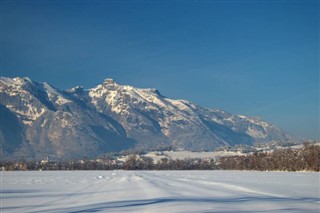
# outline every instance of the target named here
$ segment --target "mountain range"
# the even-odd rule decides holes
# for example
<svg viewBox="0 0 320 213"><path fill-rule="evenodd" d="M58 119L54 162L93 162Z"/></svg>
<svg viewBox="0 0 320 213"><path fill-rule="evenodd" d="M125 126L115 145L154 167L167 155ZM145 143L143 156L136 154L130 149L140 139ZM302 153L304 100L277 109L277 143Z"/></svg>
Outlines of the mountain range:
<svg viewBox="0 0 320 213"><path fill-rule="evenodd" d="M27 77L23 78L18 77L14 78L0 77L0 109L1 116L0 125L1 155L3 159L22 158L40 159L51 154L66 159L87 157L92 158L108 152L114 152L133 148L150 150L160 146L171 146L177 149L196 151L212 150L221 146L231 146L239 144L252 145L256 143L265 143L273 141L284 143L297 140L281 129L259 118L240 115L234 115L218 109L209 109L201 107L187 100L175 100L165 97L157 89L143 89L117 83L111 79L105 79L103 83L91 89L85 89L79 86L66 90L61 90L45 82L41 83L33 81Z"/></svg>

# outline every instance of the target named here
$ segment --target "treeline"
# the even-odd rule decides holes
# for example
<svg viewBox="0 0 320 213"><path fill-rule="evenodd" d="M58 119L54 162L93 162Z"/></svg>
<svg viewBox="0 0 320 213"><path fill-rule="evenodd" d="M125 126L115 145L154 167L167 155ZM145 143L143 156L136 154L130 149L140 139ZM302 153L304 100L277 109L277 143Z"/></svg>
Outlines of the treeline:
<svg viewBox="0 0 320 213"><path fill-rule="evenodd" d="M178 159L174 160L172 159L164 158L156 162L154 162L152 158L130 154L125 161L121 161L112 159L86 160L67 161L51 162L43 163L31 161L27 162L23 161L13 162L15 161L9 161L0 163L0 169L7 171L14 171L51 170L209 170L218 169L215 161L211 159L193 159L189 158L182 160Z"/></svg>
<svg viewBox="0 0 320 213"><path fill-rule="evenodd" d="M173 159L163 158L155 163L154 163L152 159L148 157L140 157L135 155L131 155L122 165L122 169L127 170L211 170L218 169L217 164L213 159L188 158L182 160L180 159Z"/></svg>
<svg viewBox="0 0 320 213"><path fill-rule="evenodd" d="M313 145L305 143L302 149L282 149L271 152L257 152L249 155L243 156L224 157L220 158L219 164L218 168L226 170L243 170L274 171L315 171L319 172L320 168L320 145Z"/></svg>
<svg viewBox="0 0 320 213"><path fill-rule="evenodd" d="M187 158L182 160L180 159L175 159L163 158L155 162L154 162L152 158L135 154L130 154L126 156L125 160L120 160L117 158L110 156L102 159L92 160L53 161L27 161L21 160L16 162L12 161L0 162L0 168L7 171L22 170L114 170L118 169L129 170L218 170L244 170L275 171L320 171L320 146L306 143L301 149L282 149L271 152L256 152L251 154L228 157L221 157L216 161L212 159L195 159Z"/></svg>

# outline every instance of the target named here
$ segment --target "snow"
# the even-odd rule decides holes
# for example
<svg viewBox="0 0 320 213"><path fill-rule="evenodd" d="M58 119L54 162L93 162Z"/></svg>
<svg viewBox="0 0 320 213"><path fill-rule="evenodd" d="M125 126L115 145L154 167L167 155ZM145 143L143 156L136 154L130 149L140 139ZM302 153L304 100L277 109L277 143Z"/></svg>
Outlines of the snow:
<svg viewBox="0 0 320 213"><path fill-rule="evenodd" d="M12 78L4 77L0 77L0 82L1 82L7 86L15 86L17 87L23 85L25 81L30 82L28 83L32 83L32 80L30 78L26 77L21 77L23 78L19 77Z"/></svg>
<svg viewBox="0 0 320 213"><path fill-rule="evenodd" d="M249 135L257 141L268 140L267 136L276 135L276 139L281 131L256 117L249 117L242 115L234 115L217 109L205 110L197 106L186 100L175 100L163 97L159 93L156 89L146 88L148 89L137 88L127 85L122 85L118 84L111 79L106 79L103 84L89 90L88 94L91 98L92 105L101 113L110 113L110 111L117 115L116 117L120 116L122 121L120 122L127 130L142 126L148 125L150 118L155 120L160 126L161 132L170 139L174 136L178 129L182 130L188 127L198 128L210 133L211 140L215 132L212 136L212 129L209 129L207 124L203 121L202 117L205 117L205 120L209 120L233 130L236 133L243 133ZM126 121L126 115L137 118L136 126ZM219 140L224 142L224 139Z"/></svg>
<svg viewBox="0 0 320 213"><path fill-rule="evenodd" d="M261 131L254 129L256 128L249 127L246 132L247 134L255 138L266 138L267 136L266 134Z"/></svg>
<svg viewBox="0 0 320 213"><path fill-rule="evenodd" d="M21 116L26 118L23 118L22 122L27 125L31 125L33 122L34 121L40 117L46 110L45 108L35 108L30 104L25 104L25 106L27 109L22 111L22 110L15 109L14 106L10 105L7 105L8 109L9 109L12 111L13 111L19 115L17 116Z"/></svg>
<svg viewBox="0 0 320 213"><path fill-rule="evenodd" d="M44 82L43 85L46 90L49 97L51 101L55 98L56 98L56 99L55 103L61 105L69 103L71 103L71 101L63 97L56 89L46 82Z"/></svg>
<svg viewBox="0 0 320 213"><path fill-rule="evenodd" d="M60 105L67 104L67 103L71 103L71 101L61 96L58 96L57 100L54 102Z"/></svg>
<svg viewBox="0 0 320 213"><path fill-rule="evenodd" d="M122 212L319 212L320 208L319 189L319 173L298 172L294 173L280 172L212 171L73 171L52 171L50 172L1 172L1 212Z"/></svg>
<svg viewBox="0 0 320 213"><path fill-rule="evenodd" d="M131 86L125 85L120 85L116 83L110 79L106 79L103 84L89 90L89 96L92 98L91 103L96 106L100 112L103 112L103 109L106 103L111 111L118 114L125 114L129 113L125 98L129 98L131 107L136 108L141 108L147 111L160 111L165 114L167 111L173 112L173 115L167 116L163 119L159 119L159 123L162 128L162 132L167 136L170 136L170 131L167 125L173 121L180 121L182 120L187 121L191 119L196 116L190 116L191 114L195 114L188 105L191 105L191 107L196 107L187 101L181 100L174 100L163 98L158 96L155 89L146 89L136 88ZM104 99L101 104L100 99ZM148 103L145 106L144 103Z"/></svg>
<svg viewBox="0 0 320 213"><path fill-rule="evenodd" d="M15 85L16 84L16 80L11 78L3 77L1 77L0 82L1 82L7 86Z"/></svg>
<svg viewBox="0 0 320 213"><path fill-rule="evenodd" d="M212 117L211 120L219 124L223 125L224 123L223 124L222 120L217 119L216 117Z"/></svg>
<svg viewBox="0 0 320 213"><path fill-rule="evenodd" d="M176 107L180 110L184 111L188 111L189 113L193 113L193 111L189 108L191 107L186 104L188 104L187 101L183 100L174 100L166 98L165 100L166 100Z"/></svg>
<svg viewBox="0 0 320 213"><path fill-rule="evenodd" d="M223 119L225 120L223 121L231 122L233 125L235 123L232 117L228 117Z"/></svg>
<svg viewBox="0 0 320 213"><path fill-rule="evenodd" d="M44 82L43 85L46 90L48 93L48 94L57 95L58 97L59 94L55 88L54 88L46 82Z"/></svg>
<svg viewBox="0 0 320 213"><path fill-rule="evenodd" d="M175 159L174 160L178 159L182 160L187 158L191 158L191 159L195 158L206 159L214 159L216 160L221 157L230 156L234 156L245 155L242 153L230 151L223 151L203 152L195 152L184 150L180 151L166 151L150 152L144 155L144 156L152 158L155 163L163 158Z"/></svg>
<svg viewBox="0 0 320 213"><path fill-rule="evenodd" d="M2 89L10 91L10 93L12 93L12 95L10 94L8 95L14 96L16 93L17 95L17 90L19 90L25 83L26 82L32 83L31 79L29 78L20 78L18 77L14 78L0 77L0 87L1 91Z"/></svg>

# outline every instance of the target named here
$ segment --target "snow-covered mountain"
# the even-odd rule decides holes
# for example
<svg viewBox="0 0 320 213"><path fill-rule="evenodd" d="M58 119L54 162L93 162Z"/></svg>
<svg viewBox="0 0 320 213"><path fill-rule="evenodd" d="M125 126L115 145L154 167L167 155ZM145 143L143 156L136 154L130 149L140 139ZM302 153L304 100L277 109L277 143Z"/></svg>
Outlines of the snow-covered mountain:
<svg viewBox="0 0 320 213"><path fill-rule="evenodd" d="M40 158L46 155L55 155L67 158L79 157L79 158L95 156L108 151L117 151L134 146L135 140L127 138L125 129L116 121L106 114L101 114L82 101L70 92L62 91L46 83L38 83L26 78L0 78L0 102L2 118L0 124L1 151L3 156L10 155L14 153L18 156L32 156L36 158ZM15 128L8 128L8 123ZM17 140L17 134L20 136Z"/></svg>
<svg viewBox="0 0 320 213"><path fill-rule="evenodd" d="M228 145L262 143L272 141L287 142L295 139L277 127L258 118L235 115L219 110L203 108L185 100L173 100L162 96L157 89L141 89L125 85L120 85L111 79L107 79L101 84L92 89L86 90L79 86L65 91L60 90L47 83L39 83L26 78L8 78L0 77L0 98L1 120L0 124L1 156L20 156L40 158L46 155L54 155L67 158L93 157L106 152L121 150L134 147L151 149L160 145L171 145L177 148L189 150L212 150L219 146Z"/></svg>

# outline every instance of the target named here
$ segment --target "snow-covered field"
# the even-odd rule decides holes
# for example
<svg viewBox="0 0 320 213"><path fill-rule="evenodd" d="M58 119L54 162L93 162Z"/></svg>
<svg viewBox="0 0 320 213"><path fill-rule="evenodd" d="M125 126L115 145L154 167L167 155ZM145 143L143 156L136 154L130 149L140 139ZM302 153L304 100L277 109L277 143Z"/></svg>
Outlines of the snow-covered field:
<svg viewBox="0 0 320 213"><path fill-rule="evenodd" d="M188 158L212 159L216 160L220 158L221 157L244 155L243 153L230 151L223 151L203 152L195 152L185 150L181 151L160 151L150 152L144 155L144 156L152 158L155 163L163 158L167 158L176 160L177 159L184 160ZM125 160L126 158L122 159Z"/></svg>
<svg viewBox="0 0 320 213"><path fill-rule="evenodd" d="M320 212L320 193L319 189L320 181L320 173L295 172L297 173L275 172L221 171L74 171L49 171L47 172L1 172L1 212L122 212L316 212Z"/></svg>

